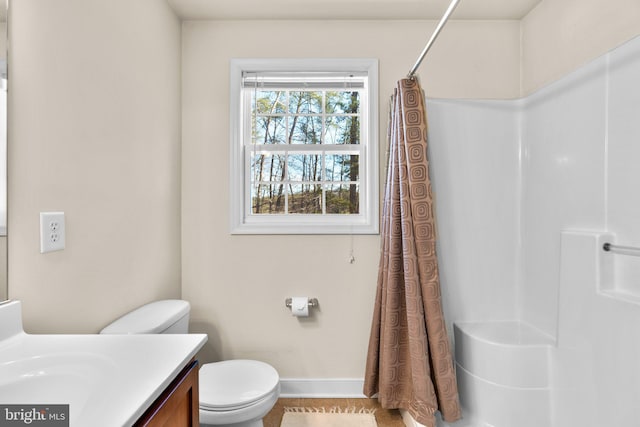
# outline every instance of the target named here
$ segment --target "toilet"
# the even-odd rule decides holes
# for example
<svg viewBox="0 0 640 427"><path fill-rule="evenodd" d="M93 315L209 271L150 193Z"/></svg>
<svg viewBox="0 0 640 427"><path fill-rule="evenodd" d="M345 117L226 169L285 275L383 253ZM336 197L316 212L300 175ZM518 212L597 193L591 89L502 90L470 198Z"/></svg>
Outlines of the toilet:
<svg viewBox="0 0 640 427"><path fill-rule="evenodd" d="M203 364L199 372L199 415L201 427L217 426L221 427L263 427L262 419L273 407L279 397L280 389L279 375L273 367L263 362L252 360L230 360L220 362ZM162 300L145 305L121 317L103 329L100 334L149 334L188 333L190 305L186 300Z"/></svg>

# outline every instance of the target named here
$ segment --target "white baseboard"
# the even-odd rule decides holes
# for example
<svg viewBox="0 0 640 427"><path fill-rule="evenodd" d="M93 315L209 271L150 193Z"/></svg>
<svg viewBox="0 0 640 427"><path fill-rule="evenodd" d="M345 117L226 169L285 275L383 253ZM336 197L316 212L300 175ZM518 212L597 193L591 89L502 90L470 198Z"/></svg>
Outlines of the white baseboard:
<svg viewBox="0 0 640 427"><path fill-rule="evenodd" d="M355 379L349 378L321 379L307 379L283 378L280 380L281 390L280 397L287 398L363 398L367 397L363 393L363 386L364 380L360 378Z"/></svg>

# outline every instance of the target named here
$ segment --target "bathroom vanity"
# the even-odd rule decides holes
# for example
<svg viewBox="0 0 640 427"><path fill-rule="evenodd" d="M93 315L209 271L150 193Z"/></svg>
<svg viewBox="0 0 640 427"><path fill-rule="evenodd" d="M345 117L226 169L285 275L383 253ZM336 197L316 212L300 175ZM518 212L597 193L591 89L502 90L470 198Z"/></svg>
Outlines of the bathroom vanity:
<svg viewBox="0 0 640 427"><path fill-rule="evenodd" d="M207 340L207 336L202 334L144 335L30 335L23 332L20 301L11 301L0 305L0 405L69 405L69 419L71 427L155 426L168 417L181 422L173 425L185 426L197 419L198 401L198 369L194 356Z"/></svg>
<svg viewBox="0 0 640 427"><path fill-rule="evenodd" d="M139 420L135 423L135 427L147 427L164 426L168 425L178 427L199 427L199 420L198 362L193 359L147 410Z"/></svg>

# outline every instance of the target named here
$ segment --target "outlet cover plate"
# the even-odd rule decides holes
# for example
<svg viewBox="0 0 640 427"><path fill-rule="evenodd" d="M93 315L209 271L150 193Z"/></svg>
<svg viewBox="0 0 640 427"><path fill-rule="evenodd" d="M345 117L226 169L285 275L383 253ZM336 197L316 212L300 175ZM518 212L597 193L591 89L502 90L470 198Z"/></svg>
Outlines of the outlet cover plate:
<svg viewBox="0 0 640 427"><path fill-rule="evenodd" d="M40 212L40 253L62 250L65 248L65 219L64 212Z"/></svg>

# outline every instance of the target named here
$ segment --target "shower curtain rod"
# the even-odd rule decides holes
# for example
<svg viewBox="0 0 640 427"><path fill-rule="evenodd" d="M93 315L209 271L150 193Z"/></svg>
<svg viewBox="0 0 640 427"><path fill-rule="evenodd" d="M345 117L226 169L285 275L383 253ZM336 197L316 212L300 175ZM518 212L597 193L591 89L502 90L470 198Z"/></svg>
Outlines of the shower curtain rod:
<svg viewBox="0 0 640 427"><path fill-rule="evenodd" d="M460 0L452 0L452 1L441 19L431 37L424 48L416 62L412 68L409 72L407 76L410 80L413 78L418 68L429 50L436 39L452 13L458 4Z"/></svg>

